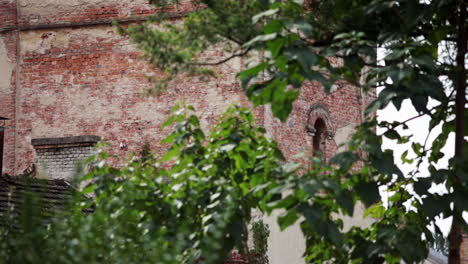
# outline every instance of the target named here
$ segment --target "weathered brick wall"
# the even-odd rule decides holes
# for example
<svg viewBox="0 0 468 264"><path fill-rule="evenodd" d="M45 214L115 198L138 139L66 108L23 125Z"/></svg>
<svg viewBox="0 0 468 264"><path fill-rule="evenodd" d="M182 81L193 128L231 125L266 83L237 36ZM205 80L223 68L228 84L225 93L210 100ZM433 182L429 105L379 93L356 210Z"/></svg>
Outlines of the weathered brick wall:
<svg viewBox="0 0 468 264"><path fill-rule="evenodd" d="M113 27L106 25L86 27L20 31L20 53L22 58L20 79L21 95L18 99L17 135L20 139L16 151L23 158L17 161L16 171L20 171L27 167L34 159L35 153L29 142L32 138L73 136L87 134L99 135L109 142L111 154L115 154L122 159L113 163L118 164L129 157L130 153L139 151L145 142L149 142L158 153L162 152L165 147L157 144L167 132L161 131L160 125L167 118L171 107L178 101L184 100L195 107L203 117L202 124L206 127L215 121L215 117L226 109L230 103L243 101L235 75L240 68L240 60L218 68L221 77L206 82L197 78L185 78L183 82L176 82L168 91L157 97L141 97L142 90L152 87L146 76L155 72L139 59L139 52L126 39L116 35ZM120 148L121 143L128 147ZM217 57L223 55L216 52Z"/></svg>
<svg viewBox="0 0 468 264"><path fill-rule="evenodd" d="M461 245L460 256L461 254L461 263L468 263L468 235L465 231L465 233L463 233L463 241Z"/></svg>
<svg viewBox="0 0 468 264"><path fill-rule="evenodd" d="M6 123L6 145L4 161L4 171L11 174L17 174L35 162L39 163L50 177L70 177L75 161L90 154L90 148L76 145L64 147L34 148L31 143L31 139L87 135L97 135L109 143L108 151L117 158L111 161L114 165L121 165L134 152L138 152L147 141L159 155L167 147L158 143L168 132L160 129L160 125L168 116L171 108L178 100L194 106L197 110L204 128L208 128L231 103L249 104L234 75L242 68L243 62L239 58L215 69L219 77L207 81L194 77L181 77L170 86L169 90L156 97L142 97L141 92L153 85L146 79L148 74L160 74L139 58L140 52L126 39L115 34L114 29L109 22L114 18L131 21L139 21L133 15L144 15L159 11L145 4L145 0L128 1L112 0L17 0L0 0L0 35L0 115L14 120ZM363 105L369 98L363 98L356 88L339 84L331 94L325 94L318 83L313 82L304 87L289 119L284 124L272 117L268 107L256 108L256 114L271 136L276 139L288 159L295 160L294 156L303 150L308 158L312 153L312 138L305 128L318 117L325 119L331 136L325 141L325 157L330 158L336 150L338 145L346 140L360 121ZM283 234L271 247L278 257L270 260L272 264L281 263L302 263L301 253L300 229L292 232L277 232L271 236ZM192 8L187 2L179 8L170 10L176 22L179 17ZM225 56L221 51L210 51L206 56L215 57ZM311 108L319 104L324 110L316 111ZM284 241L288 241L288 247L284 247Z"/></svg>
<svg viewBox="0 0 468 264"><path fill-rule="evenodd" d="M177 82L159 97L144 98L139 95L142 90L151 86L145 76L155 72L139 59L139 52L126 39L116 35L112 26L92 24L100 17L71 15L62 19L61 12L86 13L92 8L113 8L118 11L111 12L111 16L130 15L138 8L150 9L138 2L122 3L115 1L67 1L63 2L22 0L19 4L21 12L20 24L32 26L42 24L56 25L72 18L81 23L90 22L89 26L41 29L23 28L19 33L18 48L21 59L19 77L20 96L16 98L17 114L16 118L17 154L22 157L13 169L9 164L6 169L20 171L28 166L35 158L35 153L29 142L32 138L69 136L87 134L101 135L111 143L110 151L125 159L131 151L138 151L143 142L151 142L159 153L165 148L156 144L164 135L158 127L167 116L170 108L176 100L184 100L198 109L206 127L215 120L215 116L224 110L230 102L247 102L234 75L242 66L239 60L218 69L221 77L205 82L196 78L185 78L183 82ZM291 157L301 151L311 153L312 139L306 132L307 121L312 114L310 110L313 105L319 103L329 112L330 130L335 136L326 140L326 157L331 156L339 143L343 141L359 121L361 106L358 90L348 87L340 88L327 96L316 82L305 87L300 97L295 103L291 117L283 124L271 117L267 107L259 116L270 134L278 140L287 157ZM222 56L221 52L213 52L212 56ZM128 147L119 148L123 144Z"/></svg>
<svg viewBox="0 0 468 264"><path fill-rule="evenodd" d="M67 137L55 138L49 138L33 139L31 143L35 147L36 157L35 163L38 166L37 177L53 179L62 179L71 180L80 173L84 172L88 168L84 167L84 162L87 158L96 153L94 146L100 139L100 137L87 135L85 136Z"/></svg>
<svg viewBox="0 0 468 264"><path fill-rule="evenodd" d="M16 4L16 0L0 0L0 116L12 119L7 121L0 121L0 125L5 127L4 134L5 132L4 145L3 172L12 174L14 166L15 158L15 115L16 85L17 63L18 59L17 52L17 45L18 33L14 30L10 30L15 28L17 19Z"/></svg>
<svg viewBox="0 0 468 264"><path fill-rule="evenodd" d="M124 20L129 19L131 20L136 17L148 15L160 11L149 4L147 0L134 0L130 1L112 0L17 0L20 11L20 16L18 20L19 27L28 28L36 26L57 25L97 24L115 19ZM166 8L165 11L175 16L181 15L193 8L189 0L183 0L179 6Z"/></svg>
<svg viewBox="0 0 468 264"><path fill-rule="evenodd" d="M308 135L306 128L308 122L313 125L315 110L311 108L319 104L330 113L328 117L320 113L317 115L329 121L327 127L332 136L326 139L325 153L325 157L329 159L337 151L337 146L343 143L347 140L361 120L362 102L365 99L361 98L358 88L339 84L334 92L327 95L318 83L309 83L302 88L301 94L294 104L293 112L285 123L282 123L278 120L271 118L271 114L267 113L265 120L265 125L270 134L279 142L279 146L284 152L286 156L292 158L297 154L303 152L306 159L312 155L313 151L312 136ZM302 159L295 159L299 161Z"/></svg>
<svg viewBox="0 0 468 264"><path fill-rule="evenodd" d="M52 148L42 148L36 150L37 156L36 162L38 165L38 170L39 177L43 177L51 179L62 179L71 180L80 168L80 163L82 162L95 153L92 146L76 146L72 147Z"/></svg>
<svg viewBox="0 0 468 264"><path fill-rule="evenodd" d="M30 143L31 138L73 136L91 134L101 136L110 143L110 152L122 158L113 163L118 165L133 152L138 152L146 141L160 154L166 147L157 144L167 132L160 130L160 124L168 116L170 107L177 101L184 101L195 106L202 118L202 123L206 128L215 121L217 116L232 102L248 103L234 75L241 69L242 61L238 60L218 68L219 78L206 81L195 78L183 78L184 82L176 81L169 90L157 97L142 97L141 92L152 85L147 80L146 74L159 74L139 58L140 53L127 39L117 36L110 24L96 24L102 17L85 15L92 8L114 8L109 17L131 16L137 8L150 10L148 6L142 5L139 1L131 2L109 0L95 1L48 1L19 0L20 26L16 44L20 58L18 81L19 92L16 98L16 116L13 107L6 111L15 119L16 128L8 131L16 131L16 152L12 148L13 144L8 144L6 170L11 173L21 172L35 160L36 154ZM294 103L294 110L287 122L283 124L272 118L267 107L257 109L258 116L273 138L278 140L281 148L289 159L301 151L312 154L312 138L307 134L306 127L312 105L319 103L329 112L330 131L335 135L326 141L326 156L330 157L339 143L345 139L359 121L361 108L359 93L355 88L341 87L329 95L325 94L319 84L311 83L304 88L300 98ZM89 25L77 27L65 24L74 22ZM214 51L207 56L223 56L222 52ZM185 5L179 11L189 10L191 6ZM20 158L13 162L13 152ZM49 24L54 28L43 28ZM41 29L31 27L41 25ZM68 16L62 15L71 12Z"/></svg>
<svg viewBox="0 0 468 264"><path fill-rule="evenodd" d="M16 0L3 0L1 1L0 2L0 31L8 29L13 28L16 26L17 18L17 11Z"/></svg>

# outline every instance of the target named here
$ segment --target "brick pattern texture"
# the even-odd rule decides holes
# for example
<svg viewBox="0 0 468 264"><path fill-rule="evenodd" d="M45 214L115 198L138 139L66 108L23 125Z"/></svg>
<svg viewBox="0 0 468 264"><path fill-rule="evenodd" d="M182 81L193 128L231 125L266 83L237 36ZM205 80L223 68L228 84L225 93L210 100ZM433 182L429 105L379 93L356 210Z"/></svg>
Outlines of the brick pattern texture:
<svg viewBox="0 0 468 264"><path fill-rule="evenodd" d="M124 21L138 21L143 17L160 11L146 4L146 0L125 1L115 0L0 0L0 116L10 118L2 124L5 128L5 145L2 171L15 176L35 162L52 178L71 178L76 162L92 154L91 146L78 146L62 148L33 148L30 142L33 138L98 135L110 144L106 151L118 158L111 159L111 164L120 166L147 142L160 155L168 147L158 143L169 131L160 129L161 124L168 116L171 108L177 101L184 101L197 109L203 127L206 131L232 102L247 106L248 102L235 76L243 66L243 60L237 59L214 69L218 77L206 80L193 77L182 77L173 83L168 90L156 97L144 97L141 92L152 86L146 76L160 74L139 58L141 54L129 40L116 34L109 22L113 19ZM337 151L338 145L348 138L354 128L361 120L363 108L375 95L363 96L357 88L338 83L332 93L326 94L318 83L312 82L305 85L288 120L284 124L272 117L269 107L261 107L254 109L259 121L266 129L268 134L277 141L288 159L307 163L306 159L313 154L313 138L307 133L306 126L318 116L326 119L327 129L332 136L326 138L324 150L325 158L329 158ZM186 0L181 6L164 10L172 14L174 22L194 7ZM325 117L310 110L318 103L329 113ZM207 57L223 57L228 56L218 49L206 52ZM465 242L463 249L464 261L468 263L468 250ZM296 154L304 152L304 158L297 158Z"/></svg>
<svg viewBox="0 0 468 264"><path fill-rule="evenodd" d="M3 0L1 1L0 2L0 30L10 28L14 28L16 24L17 20L17 12L16 0Z"/></svg>
<svg viewBox="0 0 468 264"><path fill-rule="evenodd" d="M96 154L96 150L91 146L83 146L63 147L55 148L53 147L36 149L36 157L37 155L36 163L38 166L39 173L45 175L50 179L60 179L71 180L77 173L80 168L82 162L90 156Z"/></svg>
<svg viewBox="0 0 468 264"><path fill-rule="evenodd" d="M461 258L461 263L468 263L468 234L465 232L463 235L463 240L461 246L460 254Z"/></svg>
<svg viewBox="0 0 468 264"><path fill-rule="evenodd" d="M147 79L147 75L159 75L158 71L151 68L140 57L141 53L126 38L116 35L113 27L104 21L112 18L123 19L159 11L137 1L125 2L113 0L87 1L21 0L18 5L10 0L8 5L1 5L0 12L15 12L21 15L11 24L17 27L13 30L0 31L0 45L4 43L7 56L0 55L0 64L3 60L13 69L8 73L10 81L7 88L0 89L2 107L0 115L13 119L6 128L4 171L10 174L17 174L39 159L39 154L31 145L31 138L98 135L109 143L108 151L116 156L110 163L118 166L123 164L132 154L141 150L143 144L148 143L157 154L163 153L167 147L158 143L169 131L160 129L160 125L168 116L173 105L180 100L197 108L203 128L207 130L231 103L250 106L235 76L245 63L239 58L216 68L217 78L202 79L195 77L183 77L171 84L168 90L155 97L143 97L141 92L153 86ZM260 124L265 126L269 135L279 142L279 146L289 160L305 161L312 153L312 137L307 134L306 127L312 116L311 107L320 103L330 113L327 117L328 131L337 136L325 139L325 156L329 159L335 152L338 145L360 121L363 106L370 98L363 98L357 89L340 83L332 93L326 95L318 83L313 82L305 85L289 119L284 124L272 117L268 106L254 109ZM192 8L188 3L168 11L181 15ZM206 57L221 57L229 56L219 50L206 51ZM305 152L305 159L294 158L299 152Z"/></svg>

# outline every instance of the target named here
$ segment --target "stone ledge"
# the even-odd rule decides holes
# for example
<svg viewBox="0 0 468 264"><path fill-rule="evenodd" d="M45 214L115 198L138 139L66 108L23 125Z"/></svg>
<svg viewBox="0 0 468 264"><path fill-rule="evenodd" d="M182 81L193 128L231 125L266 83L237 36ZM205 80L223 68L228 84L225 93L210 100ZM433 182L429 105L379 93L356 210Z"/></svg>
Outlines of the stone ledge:
<svg viewBox="0 0 468 264"><path fill-rule="evenodd" d="M41 138L33 139L31 140L31 144L35 147L45 146L58 147L64 147L64 145L74 145L76 146L77 144L82 145L93 145L102 139L98 136L92 135L84 135L82 136L59 137L55 138Z"/></svg>

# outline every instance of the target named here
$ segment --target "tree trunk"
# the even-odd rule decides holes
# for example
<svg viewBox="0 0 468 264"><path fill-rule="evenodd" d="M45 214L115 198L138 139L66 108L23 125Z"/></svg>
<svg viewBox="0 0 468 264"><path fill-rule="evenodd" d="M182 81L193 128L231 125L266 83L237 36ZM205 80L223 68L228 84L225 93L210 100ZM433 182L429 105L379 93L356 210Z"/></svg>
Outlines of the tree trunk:
<svg viewBox="0 0 468 264"><path fill-rule="evenodd" d="M464 0L460 0L460 10L458 20L457 52L456 62L457 66L456 84L456 114L455 149L455 165L454 184L459 186L463 184L460 174L463 168L464 154L464 126L465 118L464 114L465 110L466 77L465 56L467 53L467 37L465 33L465 22L467 14L467 5ZM462 229L458 219L454 215L449 237L449 264L461 264L460 247L462 240ZM457 212L461 217L462 212ZM458 210L455 207L454 210Z"/></svg>

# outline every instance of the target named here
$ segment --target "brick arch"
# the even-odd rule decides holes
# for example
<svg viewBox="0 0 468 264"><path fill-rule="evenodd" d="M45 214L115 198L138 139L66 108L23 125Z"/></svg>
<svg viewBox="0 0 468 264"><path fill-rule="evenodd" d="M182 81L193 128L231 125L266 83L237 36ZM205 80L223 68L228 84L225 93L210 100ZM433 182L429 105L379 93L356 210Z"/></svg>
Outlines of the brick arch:
<svg viewBox="0 0 468 264"><path fill-rule="evenodd" d="M331 141L335 133L335 129L329 112L327 108L322 104L318 103L311 106L308 114L306 126L306 131L310 139L310 146L311 152L315 155L322 152L324 158L326 159L330 158L334 151L334 147Z"/></svg>
<svg viewBox="0 0 468 264"><path fill-rule="evenodd" d="M318 119L322 119L325 123L327 129L328 137L333 137L335 133L335 129L329 112L328 109L322 104L318 103L313 105L312 105L309 111L306 127L306 128L308 132L310 128L313 128L315 124Z"/></svg>

